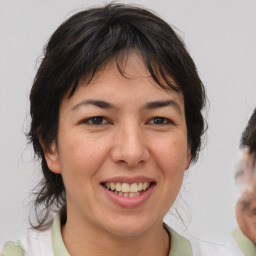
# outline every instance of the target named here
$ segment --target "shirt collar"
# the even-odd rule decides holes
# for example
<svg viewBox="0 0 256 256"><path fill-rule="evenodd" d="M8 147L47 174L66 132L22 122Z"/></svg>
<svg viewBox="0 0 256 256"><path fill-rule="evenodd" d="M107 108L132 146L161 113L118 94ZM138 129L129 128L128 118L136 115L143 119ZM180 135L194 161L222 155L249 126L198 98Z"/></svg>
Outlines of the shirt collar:
<svg viewBox="0 0 256 256"><path fill-rule="evenodd" d="M256 247L254 243L244 235L240 229L236 229L236 230L232 232L232 235L236 241L238 245L244 254L246 256L255 256L256 254Z"/></svg>
<svg viewBox="0 0 256 256"><path fill-rule="evenodd" d="M171 250L169 254L169 256L173 256L177 255L182 256L192 256L192 251L191 246L188 240L177 233L165 224L164 225L165 228L169 234L169 236L171 239ZM61 233L60 216L60 214L57 214L54 219L53 221L52 230L52 239L53 251L55 256L70 256L64 244Z"/></svg>
<svg viewBox="0 0 256 256"><path fill-rule="evenodd" d="M171 248L169 255L170 256L177 256L175 255L184 256L192 256L192 250L190 242L185 238L180 235L164 223L164 226L168 233L169 233Z"/></svg>
<svg viewBox="0 0 256 256"><path fill-rule="evenodd" d="M70 255L67 250L64 244L61 233L60 216L60 214L57 214L54 218L52 228L52 239L53 251L55 256L70 256Z"/></svg>

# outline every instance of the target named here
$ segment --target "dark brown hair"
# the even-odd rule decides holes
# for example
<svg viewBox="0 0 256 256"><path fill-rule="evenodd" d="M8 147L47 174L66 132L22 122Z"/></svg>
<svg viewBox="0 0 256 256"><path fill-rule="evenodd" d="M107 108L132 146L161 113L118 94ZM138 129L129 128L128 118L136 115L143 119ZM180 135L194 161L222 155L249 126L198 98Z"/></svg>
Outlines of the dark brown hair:
<svg viewBox="0 0 256 256"><path fill-rule="evenodd" d="M71 98L82 78L89 84L96 72L112 59L115 59L121 73L119 62L132 51L136 51L140 55L152 77L159 86L163 87L160 81L164 81L171 89L181 92L184 96L186 120L188 135L188 141L191 151L192 161L196 162L201 144L201 137L205 129L204 119L201 112L205 104L205 92L204 87L198 75L196 67L185 46L181 39L167 23L150 11L145 9L122 4L109 4L102 7L94 8L79 12L66 21L54 32L44 50L44 57L36 75L30 95L31 128L28 137L32 144L35 152L41 162L43 178L38 186L39 190L36 196L35 203L36 209L42 209L43 217L39 218L37 228L41 227L53 206L62 207L65 214L65 190L61 175L53 173L48 168L40 140L47 146L56 140L57 136L60 103L67 92ZM175 81L176 87L172 81Z"/></svg>
<svg viewBox="0 0 256 256"><path fill-rule="evenodd" d="M247 147L249 148L249 152L250 154L254 153L256 156L256 109L255 109L249 120L249 121L242 135L241 140L241 147Z"/></svg>

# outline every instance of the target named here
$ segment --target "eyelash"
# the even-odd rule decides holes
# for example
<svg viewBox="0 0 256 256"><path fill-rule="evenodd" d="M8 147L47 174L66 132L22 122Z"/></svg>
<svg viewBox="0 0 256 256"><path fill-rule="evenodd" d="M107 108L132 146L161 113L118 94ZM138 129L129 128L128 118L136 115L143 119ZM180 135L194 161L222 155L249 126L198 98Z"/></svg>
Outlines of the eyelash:
<svg viewBox="0 0 256 256"><path fill-rule="evenodd" d="M110 123L107 119L102 116L95 116L86 119L82 121L83 124L87 124L96 126L108 124ZM149 120L147 123L147 124L154 125L158 125L162 126L172 124L174 124L175 123L171 120L170 119L158 116L150 119Z"/></svg>
<svg viewBox="0 0 256 256"><path fill-rule="evenodd" d="M159 125L163 126L165 125L174 124L173 121L167 118L159 116L155 117L154 117L150 119L148 123L151 124L155 125ZM158 121L159 122L160 120L160 123L152 123L152 121L154 122Z"/></svg>
<svg viewBox="0 0 256 256"><path fill-rule="evenodd" d="M86 119L82 121L83 124L87 124L97 126L106 124L110 123L107 119L102 116L93 116L95 117L91 117ZM99 122L100 120L100 124Z"/></svg>

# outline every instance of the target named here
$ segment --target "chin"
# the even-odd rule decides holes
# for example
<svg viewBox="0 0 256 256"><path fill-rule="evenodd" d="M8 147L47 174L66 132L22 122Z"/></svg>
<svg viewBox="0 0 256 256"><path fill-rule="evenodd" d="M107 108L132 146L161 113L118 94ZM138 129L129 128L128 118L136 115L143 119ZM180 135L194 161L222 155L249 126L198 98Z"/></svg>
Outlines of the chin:
<svg viewBox="0 0 256 256"><path fill-rule="evenodd" d="M152 219L150 222L146 220L146 218L145 217L143 221L142 218L136 219L126 218L126 220L125 221L121 220L115 220L114 223L110 223L108 226L108 227L109 228L105 227L108 231L110 233L111 233L116 236L126 238L139 236L149 231L153 228L153 226Z"/></svg>

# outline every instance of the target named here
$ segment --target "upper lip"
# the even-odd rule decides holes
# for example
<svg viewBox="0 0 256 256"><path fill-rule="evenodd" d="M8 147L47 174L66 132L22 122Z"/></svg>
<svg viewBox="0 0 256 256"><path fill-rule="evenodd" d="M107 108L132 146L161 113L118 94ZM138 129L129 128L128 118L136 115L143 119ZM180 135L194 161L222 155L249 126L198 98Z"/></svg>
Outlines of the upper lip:
<svg viewBox="0 0 256 256"><path fill-rule="evenodd" d="M153 179L149 177L143 176L129 177L121 176L117 176L115 177L109 178L105 180L104 180L100 183L105 183L109 182L116 183L125 183L130 184L144 182L155 183L157 182Z"/></svg>

